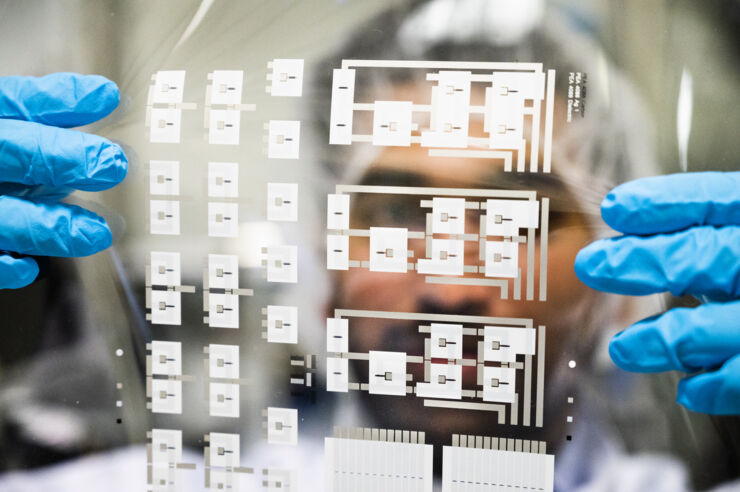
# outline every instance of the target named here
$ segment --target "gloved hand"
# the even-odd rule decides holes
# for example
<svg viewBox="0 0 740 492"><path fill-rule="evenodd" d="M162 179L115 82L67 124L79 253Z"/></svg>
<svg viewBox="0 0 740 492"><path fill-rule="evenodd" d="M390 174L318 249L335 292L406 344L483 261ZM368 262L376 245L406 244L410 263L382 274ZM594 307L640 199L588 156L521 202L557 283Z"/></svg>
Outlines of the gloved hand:
<svg viewBox="0 0 740 492"><path fill-rule="evenodd" d="M625 236L596 241L579 252L575 265L576 274L585 283L595 289L619 294L642 295L667 291L677 296L691 294L713 300L694 308L675 308L663 314L642 320L614 337L608 350L615 363L623 369L636 372L656 372L677 370L696 374L683 379L678 385L678 402L694 411L715 414L740 414L740 172L727 173L707 172L654 177L628 182L612 190L601 204L604 221Z"/></svg>
<svg viewBox="0 0 740 492"><path fill-rule="evenodd" d="M108 247L112 241L111 232L103 218L82 208L57 202L72 189L98 191L113 187L125 178L128 165L127 159L119 146L101 137L67 129L95 122L115 110L119 101L119 91L114 83L100 76L85 76L67 73L58 73L39 78L27 77L0 77L0 288L19 288L33 282L39 271L36 261L27 255L73 257L91 255Z"/></svg>

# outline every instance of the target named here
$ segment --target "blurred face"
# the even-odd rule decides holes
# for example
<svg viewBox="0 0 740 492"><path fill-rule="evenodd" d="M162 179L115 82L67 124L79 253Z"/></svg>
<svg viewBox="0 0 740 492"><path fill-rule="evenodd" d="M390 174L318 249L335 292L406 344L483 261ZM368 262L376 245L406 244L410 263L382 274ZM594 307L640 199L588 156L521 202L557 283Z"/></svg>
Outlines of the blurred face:
<svg viewBox="0 0 740 492"><path fill-rule="evenodd" d="M498 287L427 284L424 276L413 272L403 273L372 272L365 268L352 268L341 274L335 298L337 308L423 313L528 318L547 327L546 374L552 374L554 364L562 364L563 357L570 357L568 340L579 332L576 314L591 295L588 289L578 281L573 271L574 256L590 239L584 220L555 177L525 175L517 178L516 173L505 173L497 162L481 159L430 158L425 148L413 147L386 147L368 170L361 184L393 186L517 189L536 190L540 196L548 196L552 199L548 256L548 301L501 300ZM451 433L506 436L506 428L497 429L491 414L484 411L443 409L424 407L422 398L370 395L362 391L364 406L372 411L380 427L427 430L427 442L449 443ZM409 196L360 194L352 196L350 228L366 229L372 226L403 227L413 230L425 230L424 215L419 206L419 196ZM352 318L349 351L365 353L371 350L399 351L412 355L424 355L424 336L418 332L418 322L364 318ZM351 259L369 259L369 240L352 237L350 241ZM463 374L463 388L475 388L476 368L465 366ZM478 245L468 240L465 264L477 264ZM410 239L409 246L416 258L425 257L424 240ZM463 347L464 358L477 358L477 347L474 337L464 337L471 345ZM424 381L423 364L408 364L415 382ZM477 216L471 210L466 222L466 233L477 233ZM366 381L367 364L357 364L354 372L360 380ZM558 412L547 404L545 414L554 417ZM517 431L517 437L523 438L521 426Z"/></svg>

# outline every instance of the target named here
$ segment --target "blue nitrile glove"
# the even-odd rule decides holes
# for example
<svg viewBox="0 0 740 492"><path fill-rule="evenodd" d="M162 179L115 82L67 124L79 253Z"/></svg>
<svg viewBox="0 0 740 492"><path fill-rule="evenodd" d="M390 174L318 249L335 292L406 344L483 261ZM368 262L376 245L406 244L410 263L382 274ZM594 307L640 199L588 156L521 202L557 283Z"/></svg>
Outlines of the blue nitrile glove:
<svg viewBox="0 0 740 492"><path fill-rule="evenodd" d="M610 356L619 367L633 372L658 372L675 370L698 373L682 380L678 387L678 402L694 411L715 414L740 414L740 173L705 172L652 177L626 183L613 189L602 202L602 215L605 222L625 236L596 241L580 251L576 259L575 270L580 279L594 289L621 294L642 295L667 291L677 296L689 294L714 300L695 308L675 308L663 314L642 320L614 337L609 346Z"/></svg>
<svg viewBox="0 0 740 492"><path fill-rule="evenodd" d="M58 203L70 190L100 191L114 186L124 179L128 165L126 157L119 146L101 137L67 129L95 122L115 110L119 101L119 91L114 83L100 76L85 76L68 73L59 73L41 77L0 77L0 289L24 287L35 279L39 270L36 261L28 255L74 257L91 255L108 247L112 241L112 235L104 219L89 211L73 205Z"/></svg>

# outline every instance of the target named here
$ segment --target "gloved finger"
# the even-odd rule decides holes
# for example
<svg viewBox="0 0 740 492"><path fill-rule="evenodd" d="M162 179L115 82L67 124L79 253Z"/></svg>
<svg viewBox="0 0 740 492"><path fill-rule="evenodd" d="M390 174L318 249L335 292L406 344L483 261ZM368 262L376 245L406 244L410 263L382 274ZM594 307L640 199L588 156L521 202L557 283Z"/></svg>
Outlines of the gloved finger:
<svg viewBox="0 0 740 492"><path fill-rule="evenodd" d="M704 304L694 308L675 308L665 313L642 320L612 338L609 347L609 353L616 365L625 370L635 372L658 372L674 370L693 372L718 366L730 358L740 353L740 331L737 324L740 319L740 300L727 303Z"/></svg>
<svg viewBox="0 0 740 492"><path fill-rule="evenodd" d="M720 228L701 226L671 234L664 234L646 237L628 236L599 240L583 248L576 256L575 271L580 280L596 290L629 295L643 295L667 291L677 296L688 294L701 294L720 297L740 297L740 227L730 226Z"/></svg>
<svg viewBox="0 0 740 492"><path fill-rule="evenodd" d="M108 226L104 219L89 211L74 205L34 201L8 196L0 196L0 215L3 219L0 223L0 250L13 251L22 254L48 256L75 257L91 255L109 247L112 242L112 235Z"/></svg>
<svg viewBox="0 0 740 492"><path fill-rule="evenodd" d="M0 253L0 289L14 289L24 287L32 283L39 273L39 269L38 265L34 259L29 257L23 257L19 258L6 254Z"/></svg>
<svg viewBox="0 0 740 492"><path fill-rule="evenodd" d="M0 195L7 195L25 198L30 198L48 201L58 201L68 196L74 190L67 187L53 187L40 185L28 186L17 183L0 182Z"/></svg>
<svg viewBox="0 0 740 492"><path fill-rule="evenodd" d="M57 187L67 186L86 191L98 191L110 188L123 180L127 172L128 162L121 148L117 145L102 137L72 130L56 128L31 122L0 119L0 180L28 185L45 185Z"/></svg>
<svg viewBox="0 0 740 492"><path fill-rule="evenodd" d="M0 118L18 119L36 122L51 126L68 127L82 126L97 121L110 113L118 106L120 99L119 90L115 83L101 76L95 75L88 76L71 73L56 73L41 77L24 77L18 76L0 77Z"/></svg>
<svg viewBox="0 0 740 492"><path fill-rule="evenodd" d="M721 415L740 415L740 354L727 361L717 370L682 379L679 383L677 400L680 404L693 411L710 414Z"/></svg>
<svg viewBox="0 0 740 492"><path fill-rule="evenodd" d="M617 230L626 234L651 234L676 231L697 225L740 225L740 172L702 172L678 174L645 178L625 183L613 189L604 199L601 205L602 216L608 225Z"/></svg>

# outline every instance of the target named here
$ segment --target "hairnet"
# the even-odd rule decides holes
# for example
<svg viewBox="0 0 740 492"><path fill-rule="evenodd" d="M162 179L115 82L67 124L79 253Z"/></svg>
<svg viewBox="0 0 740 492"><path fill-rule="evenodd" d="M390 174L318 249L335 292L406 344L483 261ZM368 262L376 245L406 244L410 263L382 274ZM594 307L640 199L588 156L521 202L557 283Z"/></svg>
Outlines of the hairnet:
<svg viewBox="0 0 740 492"><path fill-rule="evenodd" d="M555 11L544 12L541 2L534 0L519 2L464 0L433 0L429 2L414 2L388 10L367 23L323 63L317 72L313 114L321 141L328 142L329 114L332 68L337 68L342 59L430 60L532 62L543 64L544 69L556 69L556 103L565 104L569 72L583 72L588 76L586 110L583 117L574 117L572 122L556 121L553 139L553 170L571 189L572 195L584 205L597 203L611 186L633 178L657 173L651 142L651 126L636 91L611 63L590 35L566 15ZM344 181L353 181L363 174L380 150L363 144L348 146L330 146L323 160L330 172ZM365 72L356 79L355 100L371 101L395 85L425 81L421 70L375 70Z"/></svg>

